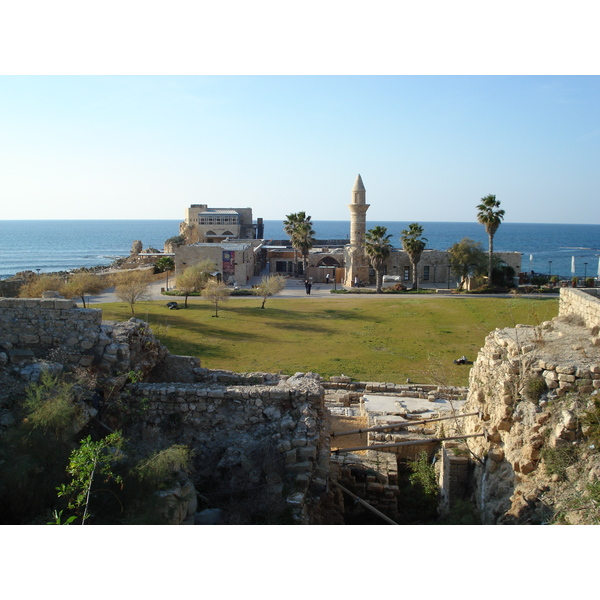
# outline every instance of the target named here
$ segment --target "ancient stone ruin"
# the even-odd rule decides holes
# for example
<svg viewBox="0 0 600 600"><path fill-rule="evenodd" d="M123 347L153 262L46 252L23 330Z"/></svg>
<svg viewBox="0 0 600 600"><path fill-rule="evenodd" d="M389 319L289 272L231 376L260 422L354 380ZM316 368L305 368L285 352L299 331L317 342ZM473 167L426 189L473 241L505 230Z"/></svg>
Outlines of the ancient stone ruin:
<svg viewBox="0 0 600 600"><path fill-rule="evenodd" d="M458 502L471 502L485 524L556 522L557 514L567 523L595 522L592 493L600 472L600 459L584 416L593 408L600 388L600 300L592 292L562 288L559 317L535 327L521 326L490 332L471 370L468 390L427 385L356 382L343 375L324 382L317 374L299 373L291 377L264 373L243 374L202 368L198 358L172 355L154 336L147 324L134 318L124 323L102 321L101 310L80 308L70 299L0 299L0 374L3 383L0 401L0 427L11 425L6 400L22 385L38 380L42 371L89 369L97 375L107 398L121 402L136 416L135 432L143 436L157 432L175 443L189 445L195 453L193 478L162 494L177 507L171 523L242 523L253 510L272 522L307 524L361 522L355 507L361 502L394 523L400 516L399 466L422 450L436 462L441 514L449 513ZM344 417L363 419L368 432L357 434L358 443L371 448L365 451L339 453L339 438L332 435L332 421ZM557 457L575 455L578 459L557 467ZM89 419L99 418L90 408Z"/></svg>

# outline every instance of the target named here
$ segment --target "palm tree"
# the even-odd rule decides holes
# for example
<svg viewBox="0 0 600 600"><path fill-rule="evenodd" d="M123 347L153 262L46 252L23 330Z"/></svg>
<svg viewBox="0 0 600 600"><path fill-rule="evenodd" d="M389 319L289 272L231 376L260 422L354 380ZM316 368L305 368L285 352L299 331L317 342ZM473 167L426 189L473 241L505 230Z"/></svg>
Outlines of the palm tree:
<svg viewBox="0 0 600 600"><path fill-rule="evenodd" d="M413 280L412 289L418 289L417 266L418 262L420 261L421 255L426 246L427 238L421 237L424 231L422 226L417 223L412 223L407 230L402 230L400 239L404 250L409 256L412 268L412 278Z"/></svg>
<svg viewBox="0 0 600 600"><path fill-rule="evenodd" d="M481 204L477 205L478 212L477 219L480 224L484 225L489 239L488 283L492 285L492 274L493 238L504 217L505 210L494 210L499 208L500 202L496 200L496 196L491 194L481 199Z"/></svg>
<svg viewBox="0 0 600 600"><path fill-rule="evenodd" d="M383 269L391 251L391 244L389 239L392 235L387 235L387 228L382 226L377 226L365 232L365 251L370 261L372 266L376 273L376 293L382 293L381 285Z"/></svg>
<svg viewBox="0 0 600 600"><path fill-rule="evenodd" d="M313 247L315 231L312 228L311 216L307 216L305 212L301 212L288 215L283 223L285 232L289 235L292 245L295 250L300 252L303 258L303 272L306 273L308 262L308 256L309 250Z"/></svg>

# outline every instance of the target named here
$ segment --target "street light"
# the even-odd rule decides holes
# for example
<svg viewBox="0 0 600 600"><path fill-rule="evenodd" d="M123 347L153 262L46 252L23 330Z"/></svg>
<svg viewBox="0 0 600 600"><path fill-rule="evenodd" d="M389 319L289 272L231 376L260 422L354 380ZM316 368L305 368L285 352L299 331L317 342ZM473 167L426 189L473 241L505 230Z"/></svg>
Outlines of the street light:
<svg viewBox="0 0 600 600"><path fill-rule="evenodd" d="M165 268L166 274L166 291L170 290L169 289L169 273L170 269L168 267L166 270Z"/></svg>
<svg viewBox="0 0 600 600"><path fill-rule="evenodd" d="M587 262L584 262L584 284L587 277Z"/></svg>
<svg viewBox="0 0 600 600"><path fill-rule="evenodd" d="M551 275L551 270L552 260L549 260L549 278Z"/></svg>

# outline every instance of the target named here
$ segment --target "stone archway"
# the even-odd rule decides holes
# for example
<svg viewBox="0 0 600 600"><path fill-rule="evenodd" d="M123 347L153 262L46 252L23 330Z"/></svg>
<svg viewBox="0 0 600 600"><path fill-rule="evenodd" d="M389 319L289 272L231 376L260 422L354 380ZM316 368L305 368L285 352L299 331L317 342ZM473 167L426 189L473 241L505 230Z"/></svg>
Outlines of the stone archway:
<svg viewBox="0 0 600 600"><path fill-rule="evenodd" d="M333 282L336 278L337 269L341 267L340 261L332 256L325 256L318 261L316 270L318 274L316 280L322 282L327 282L325 283Z"/></svg>

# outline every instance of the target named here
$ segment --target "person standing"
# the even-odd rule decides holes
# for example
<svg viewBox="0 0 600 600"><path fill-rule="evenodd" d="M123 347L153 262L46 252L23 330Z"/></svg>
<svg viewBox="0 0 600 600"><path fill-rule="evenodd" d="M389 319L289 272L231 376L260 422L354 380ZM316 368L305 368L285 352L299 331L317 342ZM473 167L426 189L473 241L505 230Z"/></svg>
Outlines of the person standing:
<svg viewBox="0 0 600 600"><path fill-rule="evenodd" d="M312 285L310 281L307 281L306 287L306 291L307 295L310 295L311 291Z"/></svg>

